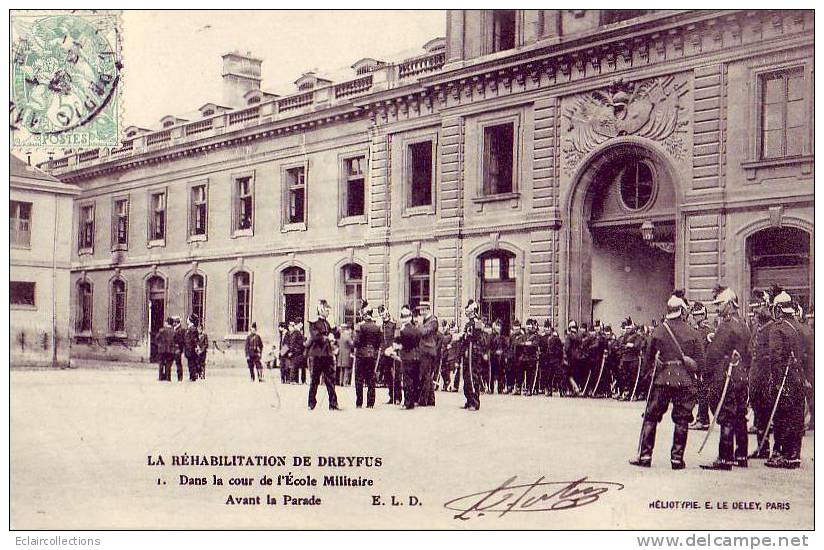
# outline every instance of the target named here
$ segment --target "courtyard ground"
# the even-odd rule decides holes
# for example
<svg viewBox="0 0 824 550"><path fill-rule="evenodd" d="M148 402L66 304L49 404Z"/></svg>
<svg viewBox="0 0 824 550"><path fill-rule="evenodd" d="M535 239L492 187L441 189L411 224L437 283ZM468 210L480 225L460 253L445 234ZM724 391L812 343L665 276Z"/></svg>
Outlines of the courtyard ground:
<svg viewBox="0 0 824 550"><path fill-rule="evenodd" d="M328 411L324 387L320 387L318 408L310 412L306 406L307 386L281 385L271 370L265 383L251 383L245 369L212 369L206 382L158 383L155 370L145 367L110 366L61 370L11 370L11 526L17 529L147 528L152 529L202 528L269 529L299 528L646 529L804 529L813 528L813 434L805 436L802 468L796 471L768 470L761 461L731 472L703 472L697 465L715 458L717 430L700 457L697 453L704 432L690 432L686 471L672 472L668 459L672 425L667 417L659 429L653 469L638 469L626 464L636 451L643 404L604 400L484 395L480 412L463 411L461 394L436 392L437 406L406 411L386 403L386 389L379 389L376 409L355 409L352 387L337 388L342 412ZM283 456L286 466L199 466L190 456ZM324 475L373 480L373 486L323 487ZM330 468L320 457L381 457L381 466L351 465L345 458ZM277 485L278 475L317 479L318 487ZM317 497L321 504L286 505L284 494L295 499ZM294 466L294 457L311 457L312 466ZM228 485L235 478L252 478L252 486ZM205 479L206 485L181 483L181 479ZM516 475L505 490L488 493ZM259 484L264 475L273 478L272 486ZM511 488L540 481L546 485ZM215 485L213 475L223 479L224 486Z"/></svg>

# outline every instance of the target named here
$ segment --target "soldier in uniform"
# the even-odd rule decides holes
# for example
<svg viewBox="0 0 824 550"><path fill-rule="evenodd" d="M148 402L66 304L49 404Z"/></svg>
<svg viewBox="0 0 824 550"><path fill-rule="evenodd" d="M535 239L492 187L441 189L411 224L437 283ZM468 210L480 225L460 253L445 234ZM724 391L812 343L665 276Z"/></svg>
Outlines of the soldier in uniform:
<svg viewBox="0 0 824 550"><path fill-rule="evenodd" d="M381 305L378 308L378 313L381 320L381 325L383 340L380 362L381 375L384 383L388 391L388 399L387 404L401 404L402 396L401 387L402 385L401 374L396 365L396 360L389 356L383 354L387 347L391 347L397 334L397 324L393 321L390 313L388 309Z"/></svg>
<svg viewBox="0 0 824 550"><path fill-rule="evenodd" d="M308 405L310 410L314 409L317 403L316 398L317 389L322 377L327 390L329 406L329 410L339 410L334 381L335 377L334 346L335 340L338 335L338 331L327 319L330 313L330 307L325 299L321 299L317 306L317 319L309 324L307 343L307 357L310 363L310 382L308 398Z"/></svg>
<svg viewBox="0 0 824 550"><path fill-rule="evenodd" d="M799 331L804 349L804 359L803 372L805 373L807 384L805 387L805 397L810 416L809 424L805 425L806 430L814 430L814 365L813 361L814 357L814 329L808 324L808 320L800 304L796 304L796 311L794 320L794 324Z"/></svg>
<svg viewBox="0 0 824 550"><path fill-rule="evenodd" d="M686 322L688 307L679 290L667 302L666 320L654 330L645 354L644 368L651 372L651 390L644 414L644 420L640 436L638 457L630 461L631 465L650 468L657 426L672 402L672 418L675 425L671 453L671 467L676 470L684 469L685 465L683 458L688 436L688 425L693 419L692 411L695 405L696 393L695 378L703 361L704 350L698 333Z"/></svg>
<svg viewBox="0 0 824 550"><path fill-rule="evenodd" d="M581 386L576 378L582 369L583 356L582 339L578 332L578 327L576 321L572 320L568 324L567 332L565 337L564 350L565 365L563 377L563 391L564 395L568 395L577 396L581 390Z"/></svg>
<svg viewBox="0 0 824 550"><path fill-rule="evenodd" d="M536 386L537 366L539 349L539 337L537 331L537 321L531 318L526 321L527 330L525 334L521 333L520 337L515 340L515 352L516 361L519 365L518 370L519 374L522 378L522 386L521 395L531 396L533 391L533 387Z"/></svg>
<svg viewBox="0 0 824 550"><path fill-rule="evenodd" d="M546 389L547 396L551 396L556 386L560 393L562 385L564 354L564 344L556 330L550 326L547 344L547 365L548 372Z"/></svg>
<svg viewBox="0 0 824 550"><path fill-rule="evenodd" d="M606 347L607 357L605 364L605 374L608 378L609 395L614 398L620 398L620 386L619 382L621 379L620 367L621 363L621 346L620 341L609 324L605 329L607 341Z"/></svg>
<svg viewBox="0 0 824 550"><path fill-rule="evenodd" d="M187 327L184 333L184 354L187 361L187 365L192 381L201 378L201 374L200 355L197 350L198 340L198 331L197 327L199 320L196 315L192 314L187 320Z"/></svg>
<svg viewBox="0 0 824 550"><path fill-rule="evenodd" d="M262 367L260 359L263 351L263 344L261 339L257 332L257 327L254 321L250 328L250 332L247 336L245 342L245 355L252 383L255 381L255 372L262 373Z"/></svg>
<svg viewBox="0 0 824 550"><path fill-rule="evenodd" d="M620 363L621 383L619 384L621 388L621 399L626 400L630 400L633 389L638 393L638 389L635 384L640 384L640 360L643 343L643 339L638 329L634 325L631 317L627 317L622 323L622 335L619 340L620 348Z"/></svg>
<svg viewBox="0 0 824 550"><path fill-rule="evenodd" d="M461 358L463 369L464 393L466 402L463 408L477 411L480 407L480 400L479 393L481 388L482 380L478 367L483 365L482 357L483 353L481 338L483 325L479 318L479 308L476 300L470 299L465 309L466 321L461 339Z"/></svg>
<svg viewBox="0 0 824 550"><path fill-rule="evenodd" d="M765 465L774 468L795 469L800 467L800 455L804 429L804 390L808 382L804 369L805 363L805 352L802 337L793 320L794 309L791 297L783 290L775 296L773 303L775 322L769 332L769 344L771 375L771 396L777 404L773 421L774 435L780 451L772 455Z"/></svg>
<svg viewBox="0 0 824 550"><path fill-rule="evenodd" d="M154 340L159 366L158 381L171 381L171 365L174 359L174 354L177 347L175 341L175 337L173 325L173 320L170 316L166 321L165 325L159 330Z"/></svg>
<svg viewBox="0 0 824 550"><path fill-rule="evenodd" d="M690 429L697 430L707 430L710 424L708 398L709 388L709 380L705 380L703 373L700 373L698 383L698 406L696 420L690 425ZM709 342L708 337L712 331L712 329L707 320L707 310L705 305L696 301L692 307L691 313L693 325L703 338L703 345L706 347Z"/></svg>
<svg viewBox="0 0 824 550"><path fill-rule="evenodd" d="M501 321L497 319L492 323L492 334L490 340L488 349L490 366L490 380L488 389L490 394L495 393L496 389L498 394L502 394L505 389L505 379L506 359L508 344L508 338L502 333L503 327Z"/></svg>
<svg viewBox="0 0 824 550"><path fill-rule="evenodd" d="M400 328L394 340L394 347L388 349L392 354L393 362L398 355L402 365L401 370L404 403L403 408L407 410L414 409L419 392L419 384L421 379L419 346L421 339L420 329L414 325L412 312L408 305L403 305L399 316Z"/></svg>
<svg viewBox="0 0 824 550"><path fill-rule="evenodd" d="M713 304L718 306L719 324L706 349L706 360L702 375L709 388L708 397L709 403L718 414L716 420L721 429L718 457L712 464L701 465L702 469L730 471L734 464L740 467L748 467L747 396L747 378L751 358L749 349L750 333L743 319L739 316L737 297L731 289L719 287Z"/></svg>
<svg viewBox="0 0 824 550"><path fill-rule="evenodd" d="M182 326L180 318L177 316L172 316L172 326L174 330L174 339L176 346L173 355L177 373L177 378L179 382L183 380L183 368L182 357L185 345L185 330ZM190 381L194 381L196 379L195 374L190 367L189 371ZM171 372L168 373L169 381L171 378Z"/></svg>
<svg viewBox="0 0 824 550"><path fill-rule="evenodd" d="M448 326L448 332L444 340L445 344L444 352L445 356L442 369L443 389L445 391L457 392L460 384L460 364L461 346L457 327L454 321L451 321Z"/></svg>
<svg viewBox="0 0 824 550"><path fill-rule="evenodd" d="M303 384L306 382L306 365L305 344L303 332L303 325L301 321L295 321L289 334L288 343L289 350L288 355L290 362L293 382Z"/></svg>
<svg viewBox="0 0 824 550"><path fill-rule="evenodd" d="M361 312L362 321L356 327L354 332L353 343L355 359L354 359L356 407L361 408L363 404L363 387L365 382L367 387L366 408L373 408L375 401L375 383L377 363L383 341L383 335L381 329L375 322L373 318L373 311L370 307Z"/></svg>
<svg viewBox="0 0 824 550"><path fill-rule="evenodd" d="M522 393L522 385L524 385L524 377L523 366L520 360L519 347L526 336L519 319L515 319L512 324L511 332L509 341L510 385L512 395Z"/></svg>
<svg viewBox="0 0 824 550"><path fill-rule="evenodd" d="M429 302L423 301L418 304L416 322L420 335L420 342L418 347L419 355L420 376L417 402L419 406L435 406L435 398L433 380L433 373L437 370L438 340L438 319L433 314Z"/></svg>
<svg viewBox="0 0 824 550"><path fill-rule="evenodd" d="M202 321L197 324L197 331L196 352L198 356L199 373L201 379L205 380L206 363L209 341L208 336L204 329Z"/></svg>
<svg viewBox="0 0 824 550"><path fill-rule="evenodd" d="M769 333L773 320L770 309L770 296L765 292L756 292L750 306L754 316L751 333L750 348L752 357L749 375L749 399L754 415L754 423L757 439L756 448L748 459L769 459L770 451L769 440L765 438L772 406L770 382L770 362Z"/></svg>
<svg viewBox="0 0 824 550"><path fill-rule="evenodd" d="M609 348L611 332L611 328L600 325L597 334L597 343L593 373L593 378L591 384L591 396L598 398L608 396L610 387L610 369L608 368L609 356ZM609 333L606 332L609 328Z"/></svg>

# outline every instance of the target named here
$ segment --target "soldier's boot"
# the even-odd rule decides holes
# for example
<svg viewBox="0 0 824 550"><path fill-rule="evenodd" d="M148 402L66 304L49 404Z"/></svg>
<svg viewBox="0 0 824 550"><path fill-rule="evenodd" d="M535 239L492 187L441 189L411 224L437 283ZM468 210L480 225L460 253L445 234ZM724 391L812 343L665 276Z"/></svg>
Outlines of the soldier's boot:
<svg viewBox="0 0 824 550"><path fill-rule="evenodd" d="M681 470L685 468L684 455L687 442L689 428L687 424L676 424L673 433L673 442L671 452L671 466L673 470Z"/></svg>
<svg viewBox="0 0 824 550"><path fill-rule="evenodd" d="M258 382L262 382L264 381L263 376L263 370L262 366L256 368L257 372L258 380Z"/></svg>
<svg viewBox="0 0 824 550"><path fill-rule="evenodd" d="M637 458L629 461L630 464L634 466L649 468L651 465L651 460L654 446L657 427L657 422L649 421L645 421L643 424L640 439L640 452Z"/></svg>
<svg viewBox="0 0 824 550"><path fill-rule="evenodd" d="M743 468L748 467L748 443L749 437L747 423L746 419L742 419L735 423L734 435L735 441L735 448L734 452L735 460L735 466Z"/></svg>
<svg viewBox="0 0 824 550"><path fill-rule="evenodd" d="M689 429L694 430L707 431L709 427L709 423L705 422L701 420L697 419L689 425Z"/></svg>
<svg viewBox="0 0 824 550"><path fill-rule="evenodd" d="M748 456L748 459L757 460L763 460L769 458L769 441L764 441L762 445L765 433L764 431L759 430L756 432L757 444L755 451Z"/></svg>
<svg viewBox="0 0 824 550"><path fill-rule="evenodd" d="M734 429L732 425L727 424L721 426L721 431L719 445L719 456L715 461L709 464L703 464L699 467L706 470L713 470L728 471L732 470L733 459Z"/></svg>

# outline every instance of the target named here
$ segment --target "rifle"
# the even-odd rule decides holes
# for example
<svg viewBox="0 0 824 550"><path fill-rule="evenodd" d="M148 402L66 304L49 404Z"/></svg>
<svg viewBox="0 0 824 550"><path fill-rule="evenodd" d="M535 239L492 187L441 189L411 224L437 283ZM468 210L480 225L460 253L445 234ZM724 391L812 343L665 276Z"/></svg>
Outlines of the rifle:
<svg viewBox="0 0 824 550"><path fill-rule="evenodd" d="M709 427L706 433L698 452L699 455L705 446L714 427L717 422L717 419L724 402L731 377L732 369L740 363L740 355L737 350L733 350L726 372L725 380L720 398Z"/></svg>

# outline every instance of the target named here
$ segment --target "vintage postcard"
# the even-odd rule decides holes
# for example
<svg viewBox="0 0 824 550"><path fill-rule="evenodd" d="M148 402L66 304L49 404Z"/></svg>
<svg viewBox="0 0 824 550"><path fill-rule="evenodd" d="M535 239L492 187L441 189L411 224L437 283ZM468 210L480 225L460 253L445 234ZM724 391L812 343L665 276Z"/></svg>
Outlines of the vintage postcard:
<svg viewBox="0 0 824 550"><path fill-rule="evenodd" d="M10 527L14 530L765 530L785 532L814 530L814 12L800 9L449 9L445 10L238 11L64 10L10 11Z"/></svg>

